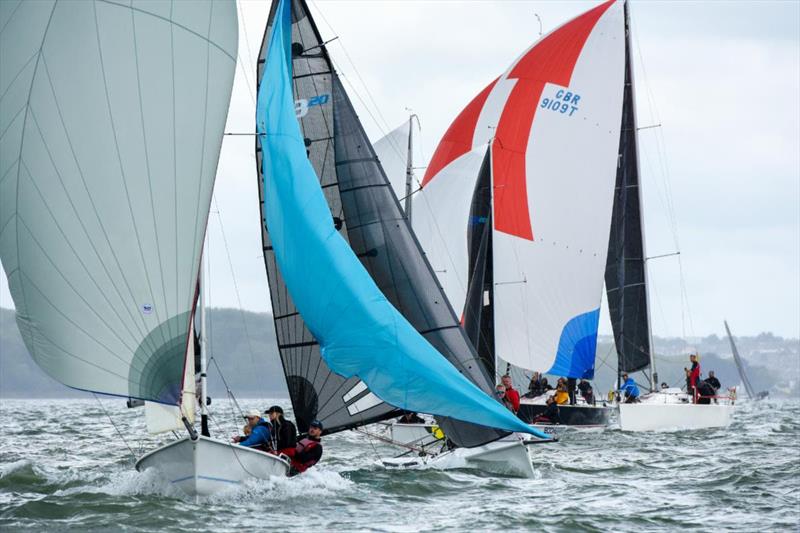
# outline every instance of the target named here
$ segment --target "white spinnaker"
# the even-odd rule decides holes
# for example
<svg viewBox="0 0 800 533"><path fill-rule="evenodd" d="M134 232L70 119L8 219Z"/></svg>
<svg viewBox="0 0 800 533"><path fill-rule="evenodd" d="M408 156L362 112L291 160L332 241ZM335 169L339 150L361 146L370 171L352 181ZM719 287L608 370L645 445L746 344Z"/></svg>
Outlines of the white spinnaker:
<svg viewBox="0 0 800 533"><path fill-rule="evenodd" d="M525 369L556 372L565 376L583 342L593 369L597 324L606 260L618 153L624 78L624 28L622 2L617 2L603 14L588 37L575 65L568 88L546 83L539 101L540 107L546 98L553 100L562 88L581 98L574 114L538 108L531 128L525 160L527 196L533 241L494 229L493 236L495 347L497 356ZM495 190L495 214L498 194Z"/></svg>
<svg viewBox="0 0 800 533"><path fill-rule="evenodd" d="M174 404L179 398L204 233L234 74L238 40L237 16L234 1L188 0L166 3L77 0L62 2L0 2L0 254L16 309L19 329L31 355L48 374L71 387Z"/></svg>

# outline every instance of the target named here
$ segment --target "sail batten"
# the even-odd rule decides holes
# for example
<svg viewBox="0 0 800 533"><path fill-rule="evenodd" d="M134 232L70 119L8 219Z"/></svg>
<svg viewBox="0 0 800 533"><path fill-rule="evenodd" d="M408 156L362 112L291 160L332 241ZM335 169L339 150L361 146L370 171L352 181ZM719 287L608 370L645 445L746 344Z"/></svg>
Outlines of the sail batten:
<svg viewBox="0 0 800 533"><path fill-rule="evenodd" d="M4 175L0 184L0 254L17 312L18 325L31 356L50 376L73 388L176 405L185 385L183 373L205 225L232 85L238 37L235 4L229 1L187 1L175 6L78 0L73 2L22 2L10 15L0 34L0 163Z"/></svg>

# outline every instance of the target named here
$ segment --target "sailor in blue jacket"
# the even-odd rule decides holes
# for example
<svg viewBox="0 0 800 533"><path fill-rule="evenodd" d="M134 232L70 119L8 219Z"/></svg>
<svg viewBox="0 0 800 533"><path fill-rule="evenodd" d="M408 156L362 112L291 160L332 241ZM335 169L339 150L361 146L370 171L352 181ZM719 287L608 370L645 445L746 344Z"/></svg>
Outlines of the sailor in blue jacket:
<svg viewBox="0 0 800 533"><path fill-rule="evenodd" d="M265 451L269 451L270 437L270 430L268 422L262 418L258 410L251 410L243 417L248 420L248 425L251 429L250 435L244 437L238 436L233 439L241 445L258 449Z"/></svg>
<svg viewBox="0 0 800 533"><path fill-rule="evenodd" d="M633 378L630 378L627 373L623 373L622 378L625 381L620 389L620 391L625 399L625 403L635 403L639 401L640 392Z"/></svg>

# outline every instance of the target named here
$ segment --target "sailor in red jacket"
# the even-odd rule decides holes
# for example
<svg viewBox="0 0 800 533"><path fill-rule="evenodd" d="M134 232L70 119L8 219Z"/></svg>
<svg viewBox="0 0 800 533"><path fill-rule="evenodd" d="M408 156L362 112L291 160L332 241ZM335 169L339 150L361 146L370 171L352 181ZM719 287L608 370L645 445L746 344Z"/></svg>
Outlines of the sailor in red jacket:
<svg viewBox="0 0 800 533"><path fill-rule="evenodd" d="M519 392L514 389L510 375L506 374L501 379L502 383L505 387L505 399L511 404L512 410L515 414L518 412L520 405L520 397Z"/></svg>
<svg viewBox="0 0 800 533"><path fill-rule="evenodd" d="M701 371L699 363L696 354L690 354L690 361L692 365L690 369L684 368L687 376L687 392L692 395L694 401L696 402L696 386L699 380Z"/></svg>
<svg viewBox="0 0 800 533"><path fill-rule="evenodd" d="M300 440L297 444L291 456L291 463L290 476L296 475L305 471L319 461L322 455L323 449L320 438L324 427L320 421L314 420L309 425L307 437Z"/></svg>

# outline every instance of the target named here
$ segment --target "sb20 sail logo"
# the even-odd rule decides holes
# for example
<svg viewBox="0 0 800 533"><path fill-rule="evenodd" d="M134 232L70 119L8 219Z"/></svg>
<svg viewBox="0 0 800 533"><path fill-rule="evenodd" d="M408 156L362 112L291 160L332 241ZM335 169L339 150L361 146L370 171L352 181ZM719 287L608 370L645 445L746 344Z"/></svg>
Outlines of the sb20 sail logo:
<svg viewBox="0 0 800 533"><path fill-rule="evenodd" d="M330 98L330 94L324 94L308 99L299 99L295 101L295 109L297 117L301 118L307 115L311 107L327 104Z"/></svg>
<svg viewBox="0 0 800 533"><path fill-rule="evenodd" d="M543 98L539 106L539 107L563 114L571 117L574 112L578 110L578 103L581 97L577 94L564 89L560 89L556 92L555 97L547 97Z"/></svg>

